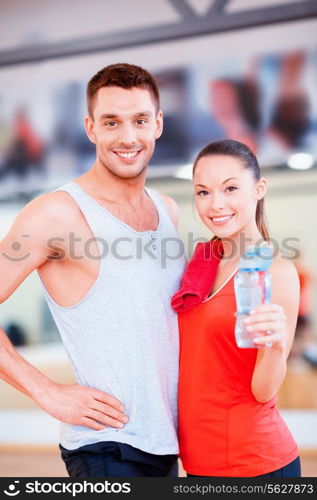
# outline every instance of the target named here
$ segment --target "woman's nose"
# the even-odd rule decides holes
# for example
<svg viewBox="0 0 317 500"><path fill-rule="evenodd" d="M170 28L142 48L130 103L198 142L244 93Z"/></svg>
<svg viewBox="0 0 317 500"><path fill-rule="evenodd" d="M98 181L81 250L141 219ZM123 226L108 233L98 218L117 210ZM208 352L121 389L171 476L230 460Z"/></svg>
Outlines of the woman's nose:
<svg viewBox="0 0 317 500"><path fill-rule="evenodd" d="M221 210L225 207L225 203L223 195L221 193L217 194L215 192L211 198L210 205L210 207L211 209L217 211Z"/></svg>

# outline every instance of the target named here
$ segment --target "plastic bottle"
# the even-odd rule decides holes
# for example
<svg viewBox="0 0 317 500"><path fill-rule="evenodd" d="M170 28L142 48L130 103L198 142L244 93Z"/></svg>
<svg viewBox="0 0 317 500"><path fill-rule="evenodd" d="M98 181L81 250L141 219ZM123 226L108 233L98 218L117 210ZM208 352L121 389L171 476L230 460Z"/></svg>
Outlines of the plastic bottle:
<svg viewBox="0 0 317 500"><path fill-rule="evenodd" d="M237 308L236 314L235 335L237 345L241 348L256 348L261 347L254 343L255 334L247 331L244 322L245 317L249 315L250 311L262 304L271 302L271 283L272 285L271 275L268 270L272 262L272 257L273 249L269 246L263 246L261 247L248 247L246 252L240 260L238 268L239 270L234 279L234 285ZM263 334L257 335L262 336ZM270 344L265 345L270 346Z"/></svg>

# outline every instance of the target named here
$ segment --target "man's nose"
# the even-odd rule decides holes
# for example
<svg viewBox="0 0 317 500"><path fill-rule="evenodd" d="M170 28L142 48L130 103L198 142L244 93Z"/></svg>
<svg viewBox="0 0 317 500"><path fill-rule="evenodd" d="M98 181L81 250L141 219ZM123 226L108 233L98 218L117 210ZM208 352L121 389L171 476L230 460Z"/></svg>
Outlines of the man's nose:
<svg viewBox="0 0 317 500"><path fill-rule="evenodd" d="M123 145L131 145L136 143L137 142L136 137L136 132L135 128L132 124L128 123L123 125L121 129L120 139Z"/></svg>

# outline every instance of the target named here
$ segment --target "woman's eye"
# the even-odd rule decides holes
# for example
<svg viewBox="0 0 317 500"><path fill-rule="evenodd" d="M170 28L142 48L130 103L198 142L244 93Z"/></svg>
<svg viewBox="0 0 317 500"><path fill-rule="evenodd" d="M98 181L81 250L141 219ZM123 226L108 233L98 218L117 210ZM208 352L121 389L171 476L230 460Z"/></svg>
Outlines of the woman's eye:
<svg viewBox="0 0 317 500"><path fill-rule="evenodd" d="M229 192L233 192L233 191L237 190L237 187L231 186L230 186L226 188Z"/></svg>
<svg viewBox="0 0 317 500"><path fill-rule="evenodd" d="M201 190L196 193L198 197L199 196L205 196L209 194L208 191L204 190Z"/></svg>

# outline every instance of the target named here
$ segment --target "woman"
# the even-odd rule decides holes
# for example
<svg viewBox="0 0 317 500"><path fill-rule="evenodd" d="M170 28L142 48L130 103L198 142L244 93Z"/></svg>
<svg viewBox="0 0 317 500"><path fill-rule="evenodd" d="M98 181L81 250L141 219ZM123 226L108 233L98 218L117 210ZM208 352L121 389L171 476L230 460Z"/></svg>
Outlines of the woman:
<svg viewBox="0 0 317 500"><path fill-rule="evenodd" d="M196 476L249 477L261 476L276 477L300 477L300 463L297 446L276 407L276 394L283 381L286 370L286 362L292 343L296 322L299 298L299 286L296 270L289 261L276 256L270 269L272 276L272 303L260 306L247 317L246 324L250 333L256 334L257 349L241 349L237 347L234 334L236 303L234 293L234 278L240 257L244 253L246 245L255 244L270 238L264 221L263 200L266 190L266 180L261 177L257 159L246 145L232 140L212 142L199 153L194 165L194 183L196 207L202 221L216 237L211 243L222 244L222 256L208 297L199 304L179 314L181 343L179 399L179 420L180 456L187 474Z"/></svg>

